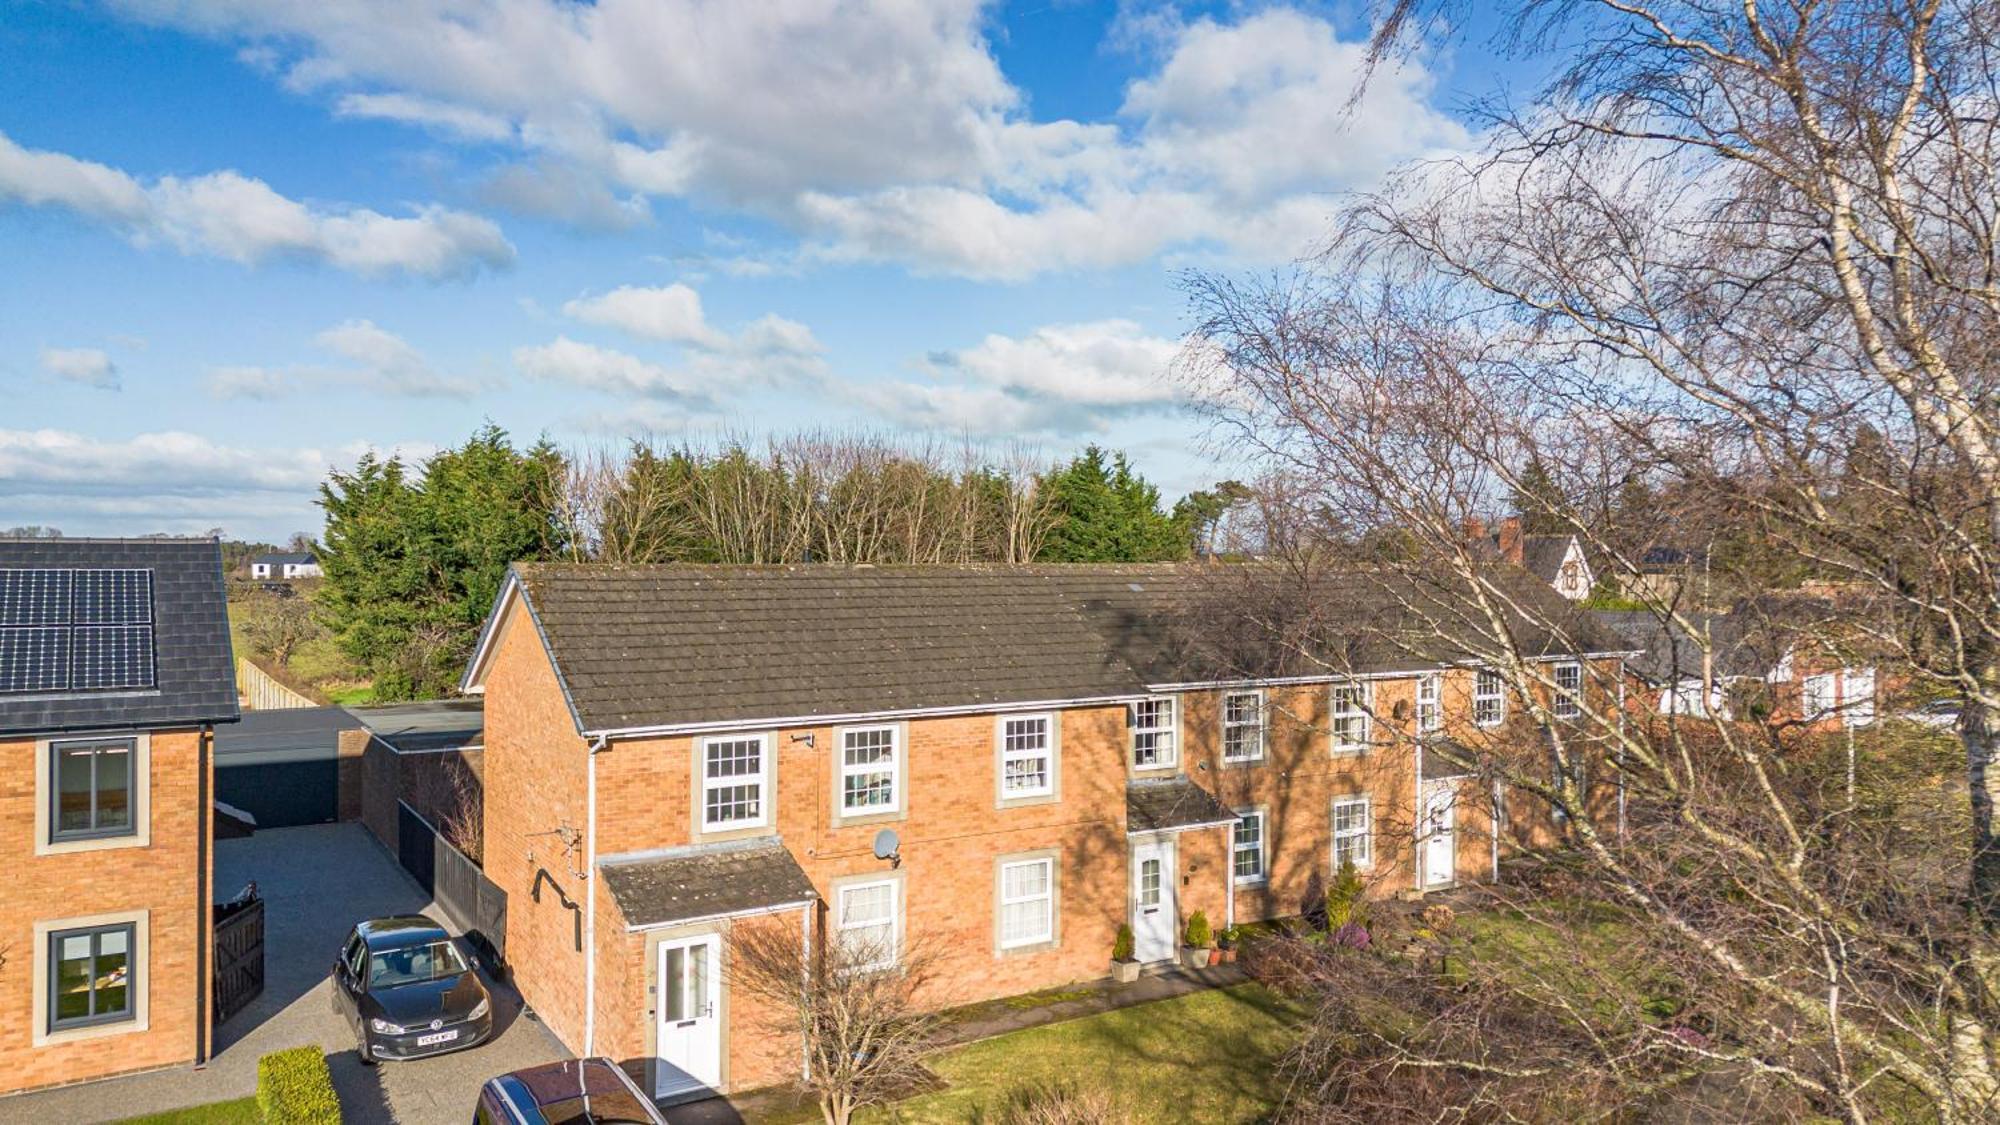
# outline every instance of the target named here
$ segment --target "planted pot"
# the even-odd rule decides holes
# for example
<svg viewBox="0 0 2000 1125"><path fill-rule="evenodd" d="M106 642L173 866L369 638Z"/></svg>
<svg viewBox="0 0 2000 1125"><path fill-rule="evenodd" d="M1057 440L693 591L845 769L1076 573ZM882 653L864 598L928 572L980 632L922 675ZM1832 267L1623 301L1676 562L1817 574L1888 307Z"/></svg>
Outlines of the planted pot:
<svg viewBox="0 0 2000 1125"><path fill-rule="evenodd" d="M1221 964L1223 957L1223 951L1218 948L1212 948L1206 951L1208 956L1207 965L1212 967Z"/></svg>
<svg viewBox="0 0 2000 1125"><path fill-rule="evenodd" d="M1236 947L1232 946L1220 947L1221 961L1225 964L1234 963L1237 959L1238 951Z"/></svg>
<svg viewBox="0 0 2000 1125"><path fill-rule="evenodd" d="M1112 974L1115 980L1121 983L1131 983L1137 980L1141 971L1141 963L1136 960L1113 960L1112 965Z"/></svg>
<svg viewBox="0 0 2000 1125"><path fill-rule="evenodd" d="M1183 946L1182 951L1183 964L1190 969L1199 969L1206 968L1209 964L1209 956L1212 951L1206 948Z"/></svg>

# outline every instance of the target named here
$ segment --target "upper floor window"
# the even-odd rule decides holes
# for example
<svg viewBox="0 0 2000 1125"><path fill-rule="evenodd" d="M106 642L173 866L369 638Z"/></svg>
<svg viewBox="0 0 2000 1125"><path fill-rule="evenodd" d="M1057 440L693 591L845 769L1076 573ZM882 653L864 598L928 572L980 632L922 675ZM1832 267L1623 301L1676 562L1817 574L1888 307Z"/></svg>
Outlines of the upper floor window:
<svg viewBox="0 0 2000 1125"><path fill-rule="evenodd" d="M1836 678L1832 673L1806 676L1801 680L1801 709L1804 720L1817 721L1830 715L1835 707L1835 694Z"/></svg>
<svg viewBox="0 0 2000 1125"><path fill-rule="evenodd" d="M1177 745L1176 700L1172 697L1153 697L1133 703L1133 763L1136 768L1145 769L1172 767L1177 763Z"/></svg>
<svg viewBox="0 0 2000 1125"><path fill-rule="evenodd" d="M1441 678L1433 674L1420 677L1416 686L1416 724L1419 735L1433 734L1442 729Z"/></svg>
<svg viewBox="0 0 2000 1125"><path fill-rule="evenodd" d="M51 787L50 839L54 841L115 837L136 833L132 804L135 741L130 738L52 743L49 750L53 775Z"/></svg>
<svg viewBox="0 0 2000 1125"><path fill-rule="evenodd" d="M1369 693L1367 685L1360 683L1340 683L1331 688L1331 721L1332 747L1335 752L1357 752L1365 749L1370 739L1370 716L1368 710Z"/></svg>
<svg viewBox="0 0 2000 1125"><path fill-rule="evenodd" d="M51 1031L133 1019L137 968L134 961L135 925L128 923L58 931L48 936L48 1024Z"/></svg>
<svg viewBox="0 0 2000 1125"><path fill-rule="evenodd" d="M1265 724L1262 692L1231 692L1224 696L1222 713L1223 757L1225 761L1250 761L1264 757Z"/></svg>
<svg viewBox="0 0 2000 1125"><path fill-rule="evenodd" d="M1849 726L1865 726L1873 723L1875 716L1875 672L1872 667L1858 668L1850 667L1842 671L1842 710L1845 723Z"/></svg>
<svg viewBox="0 0 2000 1125"><path fill-rule="evenodd" d="M1491 669L1481 669L1476 674L1473 699L1473 717L1476 724L1483 727L1496 726L1504 720L1505 712L1504 682L1499 672Z"/></svg>
<svg viewBox="0 0 2000 1125"><path fill-rule="evenodd" d="M1005 717L1001 718L1001 794L1005 798L1049 795L1053 792L1052 717L1047 715Z"/></svg>
<svg viewBox="0 0 2000 1125"><path fill-rule="evenodd" d="M769 822L769 759L768 736L750 735L706 739L703 745L702 783L702 827L706 831L765 827Z"/></svg>
<svg viewBox="0 0 2000 1125"><path fill-rule="evenodd" d="M999 871L1000 885L1000 944L1003 949L1050 942L1054 935L1054 859L1040 858L1032 860L1002 864Z"/></svg>
<svg viewBox="0 0 2000 1125"><path fill-rule="evenodd" d="M1557 664L1554 669L1555 697L1553 703L1554 714L1561 718L1573 718L1581 715L1582 667L1580 663L1568 662Z"/></svg>
<svg viewBox="0 0 2000 1125"><path fill-rule="evenodd" d="M849 967L872 971L893 967L898 959L898 880L891 880L843 885L837 891L837 938L846 954Z"/></svg>
<svg viewBox="0 0 2000 1125"><path fill-rule="evenodd" d="M1262 882L1266 876L1264 813L1260 810L1241 811L1233 830L1232 849L1232 865L1233 875L1237 883Z"/></svg>
<svg viewBox="0 0 2000 1125"><path fill-rule="evenodd" d="M841 762L840 766L841 810L843 814L863 816L874 813L895 812L899 809L900 796L897 790L898 728L894 725L846 729L841 732Z"/></svg>

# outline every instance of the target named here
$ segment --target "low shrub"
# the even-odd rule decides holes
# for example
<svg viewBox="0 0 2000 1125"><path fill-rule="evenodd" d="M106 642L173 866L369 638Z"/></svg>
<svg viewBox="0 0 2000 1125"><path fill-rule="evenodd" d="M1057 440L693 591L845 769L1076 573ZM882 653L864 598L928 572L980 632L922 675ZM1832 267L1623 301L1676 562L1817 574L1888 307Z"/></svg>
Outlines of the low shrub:
<svg viewBox="0 0 2000 1125"><path fill-rule="evenodd" d="M1087 1088L1069 1083L1051 1083L1031 1086L1011 1091L997 1108L977 1110L972 1119L975 1125L1128 1125L1133 1119L1102 1088Z"/></svg>
<svg viewBox="0 0 2000 1125"><path fill-rule="evenodd" d="M268 1054L259 1059L257 1103L267 1125L340 1125L341 1109L323 1051L318 1046L302 1046Z"/></svg>
<svg viewBox="0 0 2000 1125"><path fill-rule="evenodd" d="M1335 931L1350 923L1367 926L1366 883L1351 860L1344 860L1326 893L1326 926L1329 931Z"/></svg>
<svg viewBox="0 0 2000 1125"><path fill-rule="evenodd" d="M1213 940L1213 932L1209 921L1204 911L1195 911L1187 920L1185 932L1185 944L1191 948L1201 949L1210 947Z"/></svg>
<svg viewBox="0 0 2000 1125"><path fill-rule="evenodd" d="M1134 947L1135 941L1133 932L1129 924L1120 924L1115 935L1111 955L1114 961L1130 961L1134 955Z"/></svg>

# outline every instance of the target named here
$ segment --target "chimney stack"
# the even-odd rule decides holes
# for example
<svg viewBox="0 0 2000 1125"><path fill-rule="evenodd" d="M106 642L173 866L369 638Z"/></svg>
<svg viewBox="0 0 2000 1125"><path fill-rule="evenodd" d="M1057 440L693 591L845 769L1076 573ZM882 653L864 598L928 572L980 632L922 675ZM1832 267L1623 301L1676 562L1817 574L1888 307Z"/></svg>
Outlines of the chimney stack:
<svg viewBox="0 0 2000 1125"><path fill-rule="evenodd" d="M1519 566L1524 565L1524 544L1520 516L1511 516L1500 521L1496 536L1499 553L1512 565Z"/></svg>

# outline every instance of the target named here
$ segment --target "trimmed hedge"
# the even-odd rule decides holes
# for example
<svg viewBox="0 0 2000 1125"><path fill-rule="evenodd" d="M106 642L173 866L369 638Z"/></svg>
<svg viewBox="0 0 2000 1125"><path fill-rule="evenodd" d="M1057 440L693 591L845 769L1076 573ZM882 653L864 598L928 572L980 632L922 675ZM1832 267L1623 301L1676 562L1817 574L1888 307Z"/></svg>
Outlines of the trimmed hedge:
<svg viewBox="0 0 2000 1125"><path fill-rule="evenodd" d="M323 1051L318 1046L301 1046L268 1054L259 1059L257 1103L266 1125L340 1125L341 1109Z"/></svg>

